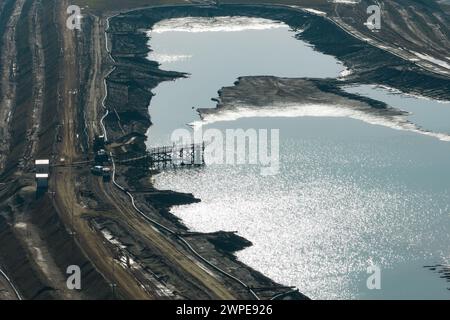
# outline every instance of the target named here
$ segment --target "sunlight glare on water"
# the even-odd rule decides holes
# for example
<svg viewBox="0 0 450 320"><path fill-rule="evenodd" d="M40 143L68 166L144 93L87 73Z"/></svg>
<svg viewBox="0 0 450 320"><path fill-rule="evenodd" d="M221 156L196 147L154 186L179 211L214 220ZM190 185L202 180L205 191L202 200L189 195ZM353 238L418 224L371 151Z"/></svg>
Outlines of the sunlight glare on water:
<svg viewBox="0 0 450 320"><path fill-rule="evenodd" d="M448 284L423 266L450 262L450 215L450 144L420 134L396 130L343 118L328 118L325 113L323 117L253 117L210 123L206 127L224 130L230 128L280 128L281 171L277 176L262 177L258 166L208 165L202 169L167 171L155 177L155 187L192 193L203 201L192 205L175 207L171 211L193 230L208 232L220 230L235 231L252 242L253 246L237 253L239 259L280 283L297 286L301 291L312 298L326 299L371 298L449 298ZM161 84L157 88L149 110L154 124L149 131L149 145L167 142L172 130L199 119L192 107L215 107L210 100L222 86L232 85L238 76L257 75L336 77L343 68L335 59L315 52L303 42L295 39L289 28L245 28L245 19L239 20L239 27L230 32L222 24L207 32L211 22L197 19L164 22L151 36L152 57L161 61L163 69L190 72L189 78ZM382 272L382 290L369 291L366 286L367 268L372 264L380 265ZM401 96L390 96L376 91L377 98L394 103L403 101ZM433 108L434 117L439 117L439 108ZM421 104L415 100L414 109L419 110ZM415 120L421 120L422 114L418 113ZM424 124L433 123L429 118Z"/></svg>

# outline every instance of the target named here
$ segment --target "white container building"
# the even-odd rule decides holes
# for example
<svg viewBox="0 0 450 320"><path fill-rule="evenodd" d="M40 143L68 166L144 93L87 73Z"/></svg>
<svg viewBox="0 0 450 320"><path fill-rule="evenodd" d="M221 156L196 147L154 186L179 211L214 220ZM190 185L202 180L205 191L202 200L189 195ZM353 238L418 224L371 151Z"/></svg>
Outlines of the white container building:
<svg viewBox="0 0 450 320"><path fill-rule="evenodd" d="M37 173L36 176L37 188L39 189L48 188L49 173Z"/></svg>
<svg viewBox="0 0 450 320"><path fill-rule="evenodd" d="M49 165L50 161L47 159L41 159L39 160L35 160L36 173L40 174L49 173Z"/></svg>

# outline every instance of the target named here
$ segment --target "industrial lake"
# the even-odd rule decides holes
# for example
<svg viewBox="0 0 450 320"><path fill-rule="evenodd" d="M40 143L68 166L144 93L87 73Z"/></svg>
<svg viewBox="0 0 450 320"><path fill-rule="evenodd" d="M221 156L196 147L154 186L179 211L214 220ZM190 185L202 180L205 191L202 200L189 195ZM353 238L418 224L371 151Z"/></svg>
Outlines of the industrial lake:
<svg viewBox="0 0 450 320"><path fill-rule="evenodd" d="M202 125L204 129L280 129L280 170L278 175L262 176L258 166L210 164L198 169L165 171L154 177L156 188L191 193L202 202L172 208L172 212L192 230L201 232L234 231L254 244L250 247L236 253L238 259L280 283L296 287L312 299L450 299L449 285L432 266L448 264L450 259L450 169L449 115L450 103L404 95L391 89L366 85L346 87L346 91L381 101L397 109L409 112L405 119L413 125L405 126L404 119L374 119L356 114L340 112L339 106L330 105L328 109L299 105L292 109L282 106L259 112L240 110L239 115L223 113L200 121L196 108L214 108L218 90L233 83L241 76L268 76L306 78L341 78L350 73L343 64L333 57L316 51L307 43L294 37L300 30L293 31L285 24L264 19L219 17L215 18L180 18L161 21L148 31L150 48L149 59L162 63L160 69L189 73L188 77L162 83L155 89L149 110L153 124L148 131L148 147L169 144L171 132L179 128L191 128L191 124ZM366 283L368 277L367 268L375 265L381 269L381 290L368 290Z"/></svg>

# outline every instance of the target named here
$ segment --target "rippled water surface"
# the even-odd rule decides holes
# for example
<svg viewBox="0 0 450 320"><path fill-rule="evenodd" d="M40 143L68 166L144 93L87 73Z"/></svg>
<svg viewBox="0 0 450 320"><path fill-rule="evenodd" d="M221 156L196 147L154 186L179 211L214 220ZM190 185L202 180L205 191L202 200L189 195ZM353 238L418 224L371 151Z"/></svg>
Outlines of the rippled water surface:
<svg viewBox="0 0 450 320"><path fill-rule="evenodd" d="M261 116L249 115L229 121L219 118L205 126L223 130L231 128L280 128L281 174L265 177L260 175L260 168L256 166L209 165L202 169L169 171L156 176L155 183L158 188L190 192L203 200L198 204L176 207L172 210L192 229L207 232L221 230L235 231L253 242L253 246L237 253L239 259L281 283L296 286L309 297L326 299L337 298L450 298L449 284L424 266L450 262L450 222L450 144L430 136L368 124L359 120L330 116L304 117L265 113ZM285 26L263 20L242 18L235 25L228 17L214 20L196 19L164 21L151 32L152 59L160 60L163 69L190 72L190 78L160 84L149 110L155 124L149 131L149 145L166 143L172 130L199 119L192 107L215 107L210 100L222 86L231 85L239 75L271 75L297 77L336 77L345 68L332 58L313 51L308 45L294 38L294 33ZM408 118L423 128L444 133L449 133L448 121L441 120L449 113L450 105L390 93L386 90L363 86L348 89L389 103L395 107L412 113ZM376 265L381 268L381 290L367 290L367 266Z"/></svg>

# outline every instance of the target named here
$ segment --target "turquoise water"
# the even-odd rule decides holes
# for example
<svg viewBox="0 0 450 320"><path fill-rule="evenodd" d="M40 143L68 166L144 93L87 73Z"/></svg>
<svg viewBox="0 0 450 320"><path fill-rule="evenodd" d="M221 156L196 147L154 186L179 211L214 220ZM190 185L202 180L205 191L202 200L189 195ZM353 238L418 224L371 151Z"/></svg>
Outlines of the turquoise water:
<svg viewBox="0 0 450 320"><path fill-rule="evenodd" d="M209 165L200 169L163 172L154 179L158 188L190 192L203 200L198 204L174 207L172 211L194 230L206 232L221 230L235 231L253 242L253 246L237 253L239 259L281 283L295 286L313 299L345 299L450 298L449 284L424 266L450 262L450 219L450 143L418 133L392 129L388 126L375 126L359 120L327 116L315 117L296 117L288 113L283 116L246 116L244 112L241 118L231 121L219 118L204 127L222 129L280 129L280 174L272 176L261 176L259 166L245 165ZM152 58L160 60L163 69L190 72L190 78L164 83L157 87L149 110L155 125L148 131L149 145L166 144L172 131L199 119L193 107L215 107L211 100L222 86L232 85L239 75L271 75L297 77L337 77L344 67L332 57L315 52L306 44L296 39L287 27L256 20L239 20L239 28L231 28L233 20L214 21L178 19L162 23L151 34ZM413 113L407 118L427 130L448 133L449 126L443 119L450 110L450 105L391 93L384 89L362 86L348 89L389 103L398 108ZM367 267L377 265L381 271L381 290L369 290L366 285L368 276Z"/></svg>

